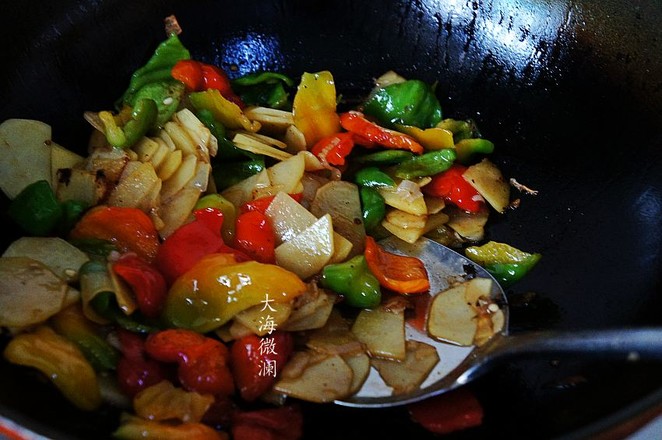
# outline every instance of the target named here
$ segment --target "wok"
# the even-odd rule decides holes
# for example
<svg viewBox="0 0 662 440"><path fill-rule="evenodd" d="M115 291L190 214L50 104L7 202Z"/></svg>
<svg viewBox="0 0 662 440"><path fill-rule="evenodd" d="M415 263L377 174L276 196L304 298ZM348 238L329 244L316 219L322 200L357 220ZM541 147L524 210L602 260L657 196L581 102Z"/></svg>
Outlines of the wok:
<svg viewBox="0 0 662 440"><path fill-rule="evenodd" d="M164 36L162 19L175 13L184 30L181 38L196 59L221 65L234 76L258 69L280 70L291 75L328 69L334 74L338 88L347 99L367 93L373 78L389 69L430 82L438 81L437 90L447 117L474 118L485 136L497 144L493 159L506 175L539 191L538 196L521 195L521 208L492 218L486 237L544 255L530 276L508 289L511 333L540 329L581 329L662 324L662 64L662 3L656 1L520 0L465 1L445 0L324 1L314 0L173 1L63 0L56 2L1 2L0 14L3 18L0 79L1 118L19 117L43 120L53 126L54 140L82 153L89 133L82 112L107 108L123 91L133 70L143 64ZM486 411L483 425L448 438L580 438L585 437L620 438L662 406L662 379L658 364L550 360L507 363L471 385ZM54 438L105 438L114 428L118 416L111 411L85 415L73 409L51 388L20 369L2 362L0 366L0 414L38 433ZM408 421L406 409L360 410L332 406L303 405L306 438L428 438L433 436ZM3 245L11 239L12 231L3 233Z"/></svg>

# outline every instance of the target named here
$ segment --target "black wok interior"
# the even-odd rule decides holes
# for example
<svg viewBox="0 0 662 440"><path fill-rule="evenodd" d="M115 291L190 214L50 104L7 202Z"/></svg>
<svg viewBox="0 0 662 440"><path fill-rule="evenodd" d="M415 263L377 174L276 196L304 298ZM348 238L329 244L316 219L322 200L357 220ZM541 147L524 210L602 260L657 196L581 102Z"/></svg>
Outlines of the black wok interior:
<svg viewBox="0 0 662 440"><path fill-rule="evenodd" d="M176 1L62 0L55 2L1 2L0 121L12 117L39 119L52 125L55 142L83 153L90 130L82 118L83 111L107 109L122 94L133 70L143 64L164 36L163 17L175 13L184 31L181 38L196 59L220 65L234 76L259 69L280 70L295 77L304 71L330 70L348 104L369 90L373 78L391 69L405 76L435 82L446 117L475 118L484 136L496 143L493 159L507 176L539 191L537 197L514 192L522 206L501 216L492 213L488 238L544 255L530 276L507 290L511 309L511 333L542 328L570 329L662 324L662 3L655 1L606 0L599 2L579 0L383 0L244 0L240 2L203 0ZM658 365L577 361L528 360L503 366L471 386L486 409L484 425L447 438L578 438L608 431L662 401L662 379ZM0 362L0 414L51 438L105 438L115 428L117 413L84 414L73 409L50 387L25 370ZM433 437L409 421L405 409L365 410L303 404L306 439ZM12 236L13 226L5 220L4 245Z"/></svg>

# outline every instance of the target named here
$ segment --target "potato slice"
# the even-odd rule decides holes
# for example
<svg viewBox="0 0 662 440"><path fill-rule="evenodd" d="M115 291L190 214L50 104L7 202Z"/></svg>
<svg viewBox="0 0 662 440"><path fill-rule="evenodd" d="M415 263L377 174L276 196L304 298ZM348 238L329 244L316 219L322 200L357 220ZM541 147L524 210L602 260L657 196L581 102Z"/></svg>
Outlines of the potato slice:
<svg viewBox="0 0 662 440"><path fill-rule="evenodd" d="M446 223L449 217L443 212L438 213L427 216L425 224L422 228L417 228L411 227L407 228L391 223L387 217L381 223L384 228L391 233L402 240L412 244L422 236L428 232L433 230Z"/></svg>
<svg viewBox="0 0 662 440"><path fill-rule="evenodd" d="M51 150L48 144L51 140L51 126L40 121L25 119L9 119L0 124L0 187L10 199L15 198L25 187L34 182L41 180L52 182L51 155Z"/></svg>
<svg viewBox="0 0 662 440"><path fill-rule="evenodd" d="M21 327L41 323L57 313L62 309L68 289L66 281L58 276L44 264L31 258L21 257L1 257L0 262L0 326L15 327Z"/></svg>
<svg viewBox="0 0 662 440"><path fill-rule="evenodd" d="M11 243L2 255L2 257L26 257L40 262L46 266L57 275L65 281L74 281L78 279L78 274L81 266L90 259L87 254L82 251L68 242L58 237L22 237Z"/></svg>
<svg viewBox="0 0 662 440"><path fill-rule="evenodd" d="M256 195L265 188L271 187L271 183L266 169L262 170L262 171L227 188L221 192L222 196L236 206L239 206L246 202L254 199Z"/></svg>
<svg viewBox="0 0 662 440"><path fill-rule="evenodd" d="M122 207L130 207L134 208L139 206L145 198L149 196L152 189L159 179L151 163L148 162L144 163L137 161L131 161L126 167L120 181L111 192L107 200L107 205Z"/></svg>
<svg viewBox="0 0 662 440"><path fill-rule="evenodd" d="M189 155L184 157L179 167L169 179L163 182L161 193L162 200L166 201L182 189L194 176L196 171L197 159L195 155Z"/></svg>
<svg viewBox="0 0 662 440"><path fill-rule="evenodd" d="M73 200L83 202L91 206L96 205L104 196L106 192L106 181L104 177L95 171L89 171L84 169L73 168L69 169L60 169L58 173L58 183L55 191L57 199L61 201Z"/></svg>
<svg viewBox="0 0 662 440"><path fill-rule="evenodd" d="M318 273L329 261L334 253L334 249L333 226L330 214L326 214L310 226L299 235L279 245L275 250L275 257L277 264L295 273L302 279L306 279L313 275Z"/></svg>
<svg viewBox="0 0 662 440"><path fill-rule="evenodd" d="M51 185L53 189L57 188L58 178L58 170L63 169L73 168L84 161L83 157L54 142L50 142L51 154Z"/></svg>
<svg viewBox="0 0 662 440"><path fill-rule="evenodd" d="M235 315L234 319L249 329L254 334L262 336L280 327L285 322L286 322L292 311L292 303L279 303L275 302L269 305L270 309L265 309L265 304L260 304L249 308Z"/></svg>
<svg viewBox="0 0 662 440"><path fill-rule="evenodd" d="M363 352L350 355L344 355L343 358L353 371L353 378L350 387L350 395L356 394L361 388L365 382L370 372L371 364L369 356Z"/></svg>
<svg viewBox="0 0 662 440"><path fill-rule="evenodd" d="M361 342L366 346L368 353L371 357L378 357L399 360L404 360L406 355L405 340L404 310L388 310L382 307L372 309L367 309L361 310L352 327L352 331Z"/></svg>
<svg viewBox="0 0 662 440"><path fill-rule="evenodd" d="M510 186L497 166L486 158L477 164L471 165L463 174L464 179L472 185L478 192L497 212L504 213L510 202Z"/></svg>
<svg viewBox="0 0 662 440"><path fill-rule="evenodd" d="M333 310L334 302L334 298L329 294L324 291L319 290L310 301L304 299L310 295L306 294L296 297L292 311L288 319L281 328L287 331L299 331L316 329L324 326Z"/></svg>
<svg viewBox="0 0 662 440"><path fill-rule="evenodd" d="M436 339L463 346L469 346L473 344L477 328L476 319L476 310L467 302L466 295L467 286L466 283L462 283L437 294L433 299L430 306L427 324L429 334Z"/></svg>
<svg viewBox="0 0 662 440"><path fill-rule="evenodd" d="M349 325L339 325L339 321L340 317L334 315L334 318L329 320L326 325L310 333L305 345L310 349L320 353L331 354L339 354L345 356L351 356L360 354L365 352L364 346L350 329Z"/></svg>
<svg viewBox="0 0 662 440"><path fill-rule="evenodd" d="M396 187L382 187L377 189L380 194L384 198L386 205L393 207L414 215L424 215L428 213L428 209L424 197L419 188L414 182L408 180L404 180Z"/></svg>
<svg viewBox="0 0 662 440"><path fill-rule="evenodd" d="M484 227L488 221L489 213L489 208L483 207L478 213L470 213L455 207L449 207L445 212L448 214L449 218L447 225L464 238L471 241L481 241L484 237Z"/></svg>
<svg viewBox="0 0 662 440"><path fill-rule="evenodd" d="M386 384L393 388L393 395L408 393L417 390L440 360L436 348L431 345L418 341L412 340L406 341L406 355L404 361L400 362L391 360L381 359L371 359L371 364L375 367Z"/></svg>
<svg viewBox="0 0 662 440"><path fill-rule="evenodd" d="M193 188L184 188L173 196L165 203L161 205L160 214L163 225L159 230L159 234L163 240L174 232L177 228L184 224L189 217L200 196L200 190Z"/></svg>
<svg viewBox="0 0 662 440"><path fill-rule="evenodd" d="M305 167L305 160L303 155L297 154L270 167L267 170L271 184L274 188L274 191L281 191L290 194L294 193L302 179Z"/></svg>
<svg viewBox="0 0 662 440"><path fill-rule="evenodd" d="M340 355L326 356L320 359L315 359L307 353L297 352L283 370L273 389L292 397L315 403L324 403L350 396L353 382L353 370ZM297 363L301 362L301 357L309 357L301 374L290 375L288 371L290 364L299 368Z"/></svg>

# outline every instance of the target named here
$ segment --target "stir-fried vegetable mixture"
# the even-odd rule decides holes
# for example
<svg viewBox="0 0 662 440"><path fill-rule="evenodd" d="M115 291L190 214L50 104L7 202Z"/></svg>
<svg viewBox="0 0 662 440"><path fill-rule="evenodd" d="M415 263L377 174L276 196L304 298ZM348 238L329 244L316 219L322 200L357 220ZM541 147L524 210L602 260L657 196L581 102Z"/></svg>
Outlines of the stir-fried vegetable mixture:
<svg viewBox="0 0 662 440"><path fill-rule="evenodd" d="M304 73L295 79L276 72L257 72L231 80L221 68L192 59L176 32L172 32L143 67L137 69L115 108L84 114L94 128L86 157L53 142L49 126L39 121L12 119L0 124L0 186L10 200L8 215L25 232L0 257L0 325L11 337L2 354L7 361L42 371L74 406L91 412L106 404L120 407L124 414L114 435L119 438L299 439L303 425L297 399L321 403L346 398L358 392L372 367L396 393L416 389L439 359L428 344L404 340L404 320L419 320L433 337L462 345L482 344L501 328L498 306L489 302L490 284L479 278L453 288L423 309L413 300L430 292L429 274L420 259L386 252L378 240L392 235L410 244L425 237L462 250L506 286L518 280L541 258L503 243L483 242L488 217L505 214L511 203L510 185L489 157L496 146L481 136L473 121L447 118L432 85L387 71L359 107L344 110L331 71ZM438 433L481 423L481 404L463 393L453 396L455 407L468 409L458 415L435 411L430 402L412 409L413 420Z"/></svg>

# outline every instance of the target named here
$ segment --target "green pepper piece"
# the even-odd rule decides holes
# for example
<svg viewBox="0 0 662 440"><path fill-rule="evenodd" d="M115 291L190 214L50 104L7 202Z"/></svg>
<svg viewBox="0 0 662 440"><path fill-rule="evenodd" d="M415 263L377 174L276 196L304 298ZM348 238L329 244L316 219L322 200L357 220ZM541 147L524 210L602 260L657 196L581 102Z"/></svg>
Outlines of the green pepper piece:
<svg viewBox="0 0 662 440"><path fill-rule="evenodd" d="M364 255L358 255L345 262L327 265L323 270L321 282L322 286L344 296L345 302L350 306L362 308L373 308L380 304L381 300L381 291L379 282L369 269Z"/></svg>
<svg viewBox="0 0 662 440"><path fill-rule="evenodd" d="M111 146L118 148L126 148L130 147L140 140L155 124L158 116L158 111L157 106L154 100L145 98L138 101L133 109L131 113L131 119L122 127L118 126L113 116L110 112L106 111L99 112L99 116L104 126L105 135Z"/></svg>
<svg viewBox="0 0 662 440"><path fill-rule="evenodd" d="M284 75L273 72L255 72L236 79L232 81L232 88L241 98L244 103L252 105L264 106L277 109L290 109L292 104L289 100L289 94L284 87L294 87L294 81L290 78Z"/></svg>
<svg viewBox="0 0 662 440"><path fill-rule="evenodd" d="M373 188L395 186L395 183L391 177L376 167L367 167L359 170L355 176L355 182L360 186Z"/></svg>
<svg viewBox="0 0 662 440"><path fill-rule="evenodd" d="M183 45L176 34L172 34L158 46L154 53L147 63L133 73L128 87L117 105L118 111L124 103L134 108L137 102L136 95L139 90L148 84L172 79L171 70L178 61L185 59L190 59L190 52Z"/></svg>
<svg viewBox="0 0 662 440"><path fill-rule="evenodd" d="M247 157L253 159L258 156L235 146L226 136L227 131L223 124L215 119L211 111L206 109L203 109L196 112L196 114L199 119L211 132L216 138L218 142L218 152L215 158L222 159L228 159L232 160Z"/></svg>
<svg viewBox="0 0 662 440"><path fill-rule="evenodd" d="M442 111L441 106L431 87L422 81L418 80L408 80L400 83L395 83L379 89L369 98L364 107L364 113L378 119L382 125L392 128L395 124L410 125L422 128L433 127L442 120Z"/></svg>
<svg viewBox="0 0 662 440"><path fill-rule="evenodd" d="M61 223L59 226L59 232L63 235L67 235L89 207L86 202L74 200L68 200L61 203L63 213Z"/></svg>
<svg viewBox="0 0 662 440"><path fill-rule="evenodd" d="M135 93L133 101L136 103L143 99L150 99L155 102L157 109L156 125L161 126L170 120L172 116L178 108L185 91L185 87L183 83L173 79L155 82L151 82L142 87Z"/></svg>
<svg viewBox="0 0 662 440"><path fill-rule="evenodd" d="M362 209L362 216L365 228L367 231L371 231L380 225L386 213L386 205L383 197L376 189L369 187L361 187L359 191Z"/></svg>
<svg viewBox="0 0 662 440"><path fill-rule="evenodd" d="M97 372L99 371L115 370L119 358L119 352L109 344L102 336L97 326L85 317L79 304L75 304L62 310L52 318L52 324L55 331L75 343Z"/></svg>
<svg viewBox="0 0 662 440"><path fill-rule="evenodd" d="M457 155L457 161L463 164L469 164L469 163L475 154L491 154L494 150L494 145L490 140L479 138L472 138L470 139L463 139L455 144L455 148Z"/></svg>
<svg viewBox="0 0 662 440"><path fill-rule="evenodd" d="M386 165L398 164L406 160L413 158L415 156L412 152L401 150L384 150L377 152L355 157L355 162L363 164Z"/></svg>
<svg viewBox="0 0 662 440"><path fill-rule="evenodd" d="M112 322L116 323L119 327L132 332L146 334L159 330L160 326L151 324L135 318L134 315L139 315L139 312L135 312L134 314L129 316L122 312L117 302L114 292L101 292L94 297L89 303L98 315Z"/></svg>
<svg viewBox="0 0 662 440"><path fill-rule="evenodd" d="M253 160L223 163L222 167L215 167L212 172L212 175L217 188L220 191L241 181L251 176L260 172L265 169L265 163L263 158L259 156Z"/></svg>
<svg viewBox="0 0 662 440"><path fill-rule="evenodd" d="M478 133L474 123L470 120L456 120L451 118L447 118L439 122L436 126L439 128L445 129L451 131L453 134L453 139L455 143L457 143L464 139L476 137Z"/></svg>
<svg viewBox="0 0 662 440"><path fill-rule="evenodd" d="M399 164L395 171L395 176L404 179L409 179L418 177L431 176L445 171L452 166L457 156L454 149L442 149L429 152L412 158Z"/></svg>
<svg viewBox="0 0 662 440"><path fill-rule="evenodd" d="M504 287L509 286L518 281L532 269L542 257L539 253L530 253L522 251L507 244L491 241L481 246L474 246L468 247L465 251L466 256L476 263L481 265L497 279Z"/></svg>
<svg viewBox="0 0 662 440"><path fill-rule="evenodd" d="M10 204L8 211L9 216L24 230L28 233L35 236L45 236L51 233L63 216L63 210L54 193L49 183L45 180L39 180L25 187Z"/></svg>

